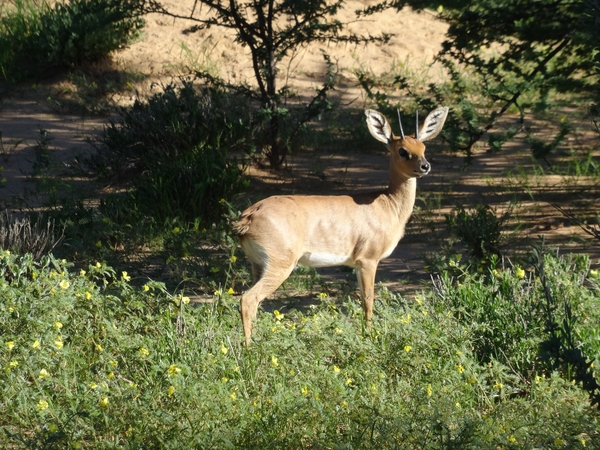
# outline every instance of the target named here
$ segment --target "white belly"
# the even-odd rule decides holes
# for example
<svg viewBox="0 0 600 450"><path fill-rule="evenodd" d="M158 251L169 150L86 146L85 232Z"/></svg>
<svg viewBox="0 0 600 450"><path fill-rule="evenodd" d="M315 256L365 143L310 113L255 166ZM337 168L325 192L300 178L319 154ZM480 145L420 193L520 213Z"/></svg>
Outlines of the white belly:
<svg viewBox="0 0 600 450"><path fill-rule="evenodd" d="M339 255L327 253L311 252L307 252L299 259L299 263L305 265L312 267L326 267L344 265L350 266L354 266L353 262L350 256L343 255Z"/></svg>

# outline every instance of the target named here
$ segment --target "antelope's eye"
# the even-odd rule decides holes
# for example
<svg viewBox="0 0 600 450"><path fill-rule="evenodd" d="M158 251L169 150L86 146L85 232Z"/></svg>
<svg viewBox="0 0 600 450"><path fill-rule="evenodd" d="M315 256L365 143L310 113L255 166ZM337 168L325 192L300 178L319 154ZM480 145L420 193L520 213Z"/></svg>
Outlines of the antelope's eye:
<svg viewBox="0 0 600 450"><path fill-rule="evenodd" d="M399 156L403 159L408 160L411 158L411 154L405 149L403 147L399 147L398 150Z"/></svg>

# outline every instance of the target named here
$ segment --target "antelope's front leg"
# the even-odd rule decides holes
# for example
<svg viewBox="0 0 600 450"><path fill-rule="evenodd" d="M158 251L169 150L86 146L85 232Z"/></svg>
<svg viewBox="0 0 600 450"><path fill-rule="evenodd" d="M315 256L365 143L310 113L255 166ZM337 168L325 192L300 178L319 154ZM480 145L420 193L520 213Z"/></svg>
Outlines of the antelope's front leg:
<svg viewBox="0 0 600 450"><path fill-rule="evenodd" d="M362 305L365 317L365 322L370 329L373 310L374 296L374 285L377 263L369 261L361 261L357 269L357 277L361 295Z"/></svg>

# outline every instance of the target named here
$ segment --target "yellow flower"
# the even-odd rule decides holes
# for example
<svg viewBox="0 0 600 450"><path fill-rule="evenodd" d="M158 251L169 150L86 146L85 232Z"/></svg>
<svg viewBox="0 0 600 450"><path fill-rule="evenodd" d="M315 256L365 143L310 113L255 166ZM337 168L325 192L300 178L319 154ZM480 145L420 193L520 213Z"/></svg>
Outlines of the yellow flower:
<svg viewBox="0 0 600 450"><path fill-rule="evenodd" d="M9 341L5 343L6 346L8 350L12 350L13 349L15 345L14 341Z"/></svg>
<svg viewBox="0 0 600 450"><path fill-rule="evenodd" d="M404 351L408 353L412 348L410 345L407 345L404 347Z"/></svg>
<svg viewBox="0 0 600 450"><path fill-rule="evenodd" d="M93 390L97 389L98 385L96 383L92 382L90 383L89 383L88 387Z"/></svg>
<svg viewBox="0 0 600 450"><path fill-rule="evenodd" d="M181 303L184 304L189 304L190 302L190 298L186 296L182 296L181 299Z"/></svg>
<svg viewBox="0 0 600 450"><path fill-rule="evenodd" d="M229 396L232 400L235 400L236 398L236 396L235 392L231 392Z"/></svg>
<svg viewBox="0 0 600 450"><path fill-rule="evenodd" d="M340 372L340 368L338 366L334 365L333 369L334 373L338 373Z"/></svg>
<svg viewBox="0 0 600 450"><path fill-rule="evenodd" d="M237 260L237 258L234 254L230 259L231 263L235 263Z"/></svg>
<svg viewBox="0 0 600 450"><path fill-rule="evenodd" d="M234 293L235 293L233 288L231 287L230 287L227 292L228 295L234 295Z"/></svg>
<svg viewBox="0 0 600 450"><path fill-rule="evenodd" d="M283 319L284 318L284 314L280 313L278 310L274 310L274 315L276 319L277 320L279 321Z"/></svg>
<svg viewBox="0 0 600 450"><path fill-rule="evenodd" d="M64 290L68 288L70 285L70 284L67 280L63 280L59 283L59 287Z"/></svg>
<svg viewBox="0 0 600 450"><path fill-rule="evenodd" d="M221 382L226 383L230 380L226 377L222 377L221 380Z"/></svg>
<svg viewBox="0 0 600 450"><path fill-rule="evenodd" d="M278 367L279 363L278 365L278 359L274 356L271 357L271 362L273 367Z"/></svg>
<svg viewBox="0 0 600 450"><path fill-rule="evenodd" d="M593 278L597 278L599 274L599 271L595 269L589 271L589 276Z"/></svg>
<svg viewBox="0 0 600 450"><path fill-rule="evenodd" d="M554 444L560 446L564 445L565 441L559 438L557 438L556 440L555 438Z"/></svg>
<svg viewBox="0 0 600 450"><path fill-rule="evenodd" d="M174 377L178 375L181 371L182 370L175 365L176 364L171 364L167 372L168 373L168 377Z"/></svg>
<svg viewBox="0 0 600 450"><path fill-rule="evenodd" d="M102 246L103 245L101 240L99 240L99 242L98 240L96 244L95 244L97 248L101 248Z"/></svg>
<svg viewBox="0 0 600 450"><path fill-rule="evenodd" d="M305 386L301 388L301 393L305 396L309 395L308 394L308 388Z"/></svg>
<svg viewBox="0 0 600 450"><path fill-rule="evenodd" d="M319 299L322 300L326 299L328 297L327 293L322 292L318 294Z"/></svg>
<svg viewBox="0 0 600 450"><path fill-rule="evenodd" d="M174 386L170 386L167 391L168 397L172 397L173 396L175 392L175 388Z"/></svg>
<svg viewBox="0 0 600 450"><path fill-rule="evenodd" d="M58 329L60 329L64 326L63 325L62 323L57 321L56 323L55 321L54 327Z"/></svg>
<svg viewBox="0 0 600 450"><path fill-rule="evenodd" d="M114 376L114 372L110 372L107 376L109 379L113 379L115 375Z"/></svg>
<svg viewBox="0 0 600 450"><path fill-rule="evenodd" d="M406 314L408 315L402 316L403 317L399 320L403 323L407 324L409 323L411 319L411 315L410 314Z"/></svg>
<svg viewBox="0 0 600 450"><path fill-rule="evenodd" d="M229 352L228 351L227 347L225 347L222 343L220 349L222 354L225 355Z"/></svg>
<svg viewBox="0 0 600 450"><path fill-rule="evenodd" d="M127 282L131 280L131 277L128 275L127 271L122 271L122 279Z"/></svg>
<svg viewBox="0 0 600 450"><path fill-rule="evenodd" d="M12 361L9 363L9 367L12 368L18 367L19 363L16 361Z"/></svg>
<svg viewBox="0 0 600 450"><path fill-rule="evenodd" d="M42 411L46 410L49 406L48 402L44 400L40 400L37 404L36 406L38 410Z"/></svg>
<svg viewBox="0 0 600 450"><path fill-rule="evenodd" d="M103 407L107 407L109 404L109 399L106 397L105 397L100 400L100 406Z"/></svg>
<svg viewBox="0 0 600 450"><path fill-rule="evenodd" d="M457 408L460 408L461 406L462 405L458 402L456 402L455 405Z"/></svg>
<svg viewBox="0 0 600 450"><path fill-rule="evenodd" d="M503 386L503 384L498 382L496 382L493 387L496 389L501 389Z"/></svg>
<svg viewBox="0 0 600 450"><path fill-rule="evenodd" d="M103 351L103 348L100 344L96 344L96 349L99 351Z"/></svg>
<svg viewBox="0 0 600 450"><path fill-rule="evenodd" d="M80 272L80 276L83 277L86 275L86 271L83 269L81 269Z"/></svg>
<svg viewBox="0 0 600 450"><path fill-rule="evenodd" d="M341 406L345 408L345 407L349 406L348 405L347 401L343 400L345 401L342 401Z"/></svg>
<svg viewBox="0 0 600 450"><path fill-rule="evenodd" d="M519 279L524 279L525 277L525 270L521 269L522 268L517 268L516 275Z"/></svg>
<svg viewBox="0 0 600 450"><path fill-rule="evenodd" d="M432 388L431 384L428 384L426 390L428 396L432 396Z"/></svg>
<svg viewBox="0 0 600 450"><path fill-rule="evenodd" d="M464 369L462 365L458 364L457 366L456 364L456 368L458 372L459 373L463 373L464 371Z"/></svg>
<svg viewBox="0 0 600 450"><path fill-rule="evenodd" d="M144 357L150 356L149 355L149 350L144 347L141 347L139 351L140 354Z"/></svg>
<svg viewBox="0 0 600 450"><path fill-rule="evenodd" d="M49 377L50 377L50 375L46 369L41 369L39 373L39 374L38 378L43 380Z"/></svg>
<svg viewBox="0 0 600 450"><path fill-rule="evenodd" d="M179 227L175 227L173 230L174 235L175 234L179 234L181 230L180 229Z"/></svg>
<svg viewBox="0 0 600 450"><path fill-rule="evenodd" d="M63 348L64 343L63 345L62 337L60 336L58 336L56 341L54 341L54 345L59 349Z"/></svg>
<svg viewBox="0 0 600 450"><path fill-rule="evenodd" d="M146 283L143 287L144 292L145 291L149 291L150 289L150 288Z"/></svg>
<svg viewBox="0 0 600 450"><path fill-rule="evenodd" d="M96 262L95 267L98 269L100 269L102 266L100 262ZM100 242L100 246L101 246L101 242L99 241Z"/></svg>
<svg viewBox="0 0 600 450"><path fill-rule="evenodd" d="M85 294L85 296L86 300L90 300L92 298L92 294L91 293L86 291Z"/></svg>
<svg viewBox="0 0 600 450"><path fill-rule="evenodd" d="M109 363L112 367L115 367L119 364L116 361L112 360L110 360Z"/></svg>
<svg viewBox="0 0 600 450"><path fill-rule="evenodd" d="M348 378L345 383L345 386L348 386L353 383L353 379L349 378Z"/></svg>
<svg viewBox="0 0 600 450"><path fill-rule="evenodd" d="M508 442L513 443L517 442L516 441L516 438L513 436L511 435L507 438Z"/></svg>

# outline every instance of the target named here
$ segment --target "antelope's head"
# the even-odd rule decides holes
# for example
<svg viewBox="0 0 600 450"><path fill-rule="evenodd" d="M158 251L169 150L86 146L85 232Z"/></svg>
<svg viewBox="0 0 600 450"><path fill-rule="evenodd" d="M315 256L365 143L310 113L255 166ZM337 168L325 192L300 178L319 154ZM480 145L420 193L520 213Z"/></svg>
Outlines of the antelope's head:
<svg viewBox="0 0 600 450"><path fill-rule="evenodd" d="M440 132L445 122L448 112L448 107L440 107L429 114L419 130L418 125L418 112L416 122L415 137L405 136L402 126L399 111L398 115L400 130L400 136L396 136L392 133L391 128L385 116L374 110L365 110L368 128L375 139L386 144L391 154L391 170L405 178L419 178L429 173L431 167L425 156L425 146L423 142L436 137Z"/></svg>

